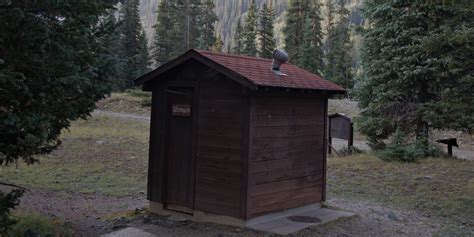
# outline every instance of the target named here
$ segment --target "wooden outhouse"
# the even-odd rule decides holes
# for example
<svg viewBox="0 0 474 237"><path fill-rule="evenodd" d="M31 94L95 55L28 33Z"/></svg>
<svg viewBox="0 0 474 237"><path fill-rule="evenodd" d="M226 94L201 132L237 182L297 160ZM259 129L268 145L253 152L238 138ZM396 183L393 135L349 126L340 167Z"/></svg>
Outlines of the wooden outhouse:
<svg viewBox="0 0 474 237"><path fill-rule="evenodd" d="M152 92L152 103L147 197L150 201L151 211L171 210L202 217L219 217L208 220L230 224L242 225L247 220L267 214L321 202L325 200L327 137L327 101L331 94L345 92L343 88L292 64L282 64L281 70L285 75L279 75L272 71L272 60L259 58L211 52L193 49L136 80L136 85L142 85L143 90Z"/></svg>

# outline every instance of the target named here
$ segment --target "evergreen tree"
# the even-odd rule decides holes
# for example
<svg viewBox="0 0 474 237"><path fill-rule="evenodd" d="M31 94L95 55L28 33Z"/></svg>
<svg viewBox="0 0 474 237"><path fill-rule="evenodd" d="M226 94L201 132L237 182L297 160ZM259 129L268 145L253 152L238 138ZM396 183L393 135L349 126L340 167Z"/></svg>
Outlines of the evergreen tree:
<svg viewBox="0 0 474 237"><path fill-rule="evenodd" d="M112 81L112 90L120 90L125 88L125 81L123 80L124 70L127 60L124 54L124 50L121 44L122 34L122 21L116 17L117 9L111 9L106 17L100 22L100 26L104 29L102 35L99 36L100 41L103 48L100 54L107 59L102 61L108 64L103 66L108 72L108 80Z"/></svg>
<svg viewBox="0 0 474 237"><path fill-rule="evenodd" d="M222 52L223 46L224 44L220 35L219 34L216 38L216 40L213 46L212 47L212 51L217 52Z"/></svg>
<svg viewBox="0 0 474 237"><path fill-rule="evenodd" d="M177 51L179 56L185 51L189 49L197 47L199 45L199 41L202 32L201 31L203 22L200 21L201 15L203 15L201 4L201 0L177 0L173 1L174 11L171 11L174 13L172 17L176 22L175 31L183 37L182 47L179 47ZM207 15L210 13L204 13ZM214 21L211 22L214 23Z"/></svg>
<svg viewBox="0 0 474 237"><path fill-rule="evenodd" d="M289 60L292 62L297 62L299 57L300 50L303 43L303 32L303 28L305 24L307 15L307 11L310 5L309 0L291 0L289 3L288 9L286 13L286 22L285 26L283 30L284 35L285 49L289 56Z"/></svg>
<svg viewBox="0 0 474 237"><path fill-rule="evenodd" d="M363 77L357 87L357 97L364 111L358 122L360 130L367 135L372 143L379 143L393 133L397 127L406 133L415 133L418 139L426 139L430 127L473 130L474 126L474 96L474 80L473 71L474 59L472 55L474 44L473 9L465 5L464 1L436 2L390 1L386 2L373 0L365 2L364 9L365 16L372 25L366 30L363 51Z"/></svg>
<svg viewBox="0 0 474 237"><path fill-rule="evenodd" d="M249 56L256 56L258 52L257 49L257 31L258 23L257 19L258 11L255 0L250 0L249 5L248 11L245 23L242 34L243 38L242 53Z"/></svg>
<svg viewBox="0 0 474 237"><path fill-rule="evenodd" d="M206 0L202 2L199 0L178 0L174 1L166 0L162 0L158 8L157 22L155 26L156 31L154 39L153 52L153 57L157 64L160 65L180 55L190 48L199 47L205 49L209 49L213 44L215 40L214 25L217 18L214 12L214 5L212 0Z"/></svg>
<svg viewBox="0 0 474 237"><path fill-rule="evenodd" d="M241 54L243 49L243 36L242 31L243 31L241 23L239 18L237 23L236 30L234 36L234 40L233 38L234 45L232 49L232 53L237 54Z"/></svg>
<svg viewBox="0 0 474 237"><path fill-rule="evenodd" d="M326 0L326 20L327 24L326 25L326 29L325 29L327 34L329 34L329 31L330 33L334 24L335 18L334 20L335 15L334 17L335 12L333 0Z"/></svg>
<svg viewBox="0 0 474 237"><path fill-rule="evenodd" d="M274 37L274 29L273 25L274 15L274 11L271 2L269 6L267 3L264 3L259 15L260 21L260 26L258 30L259 39L260 45L260 51L259 56L266 58L272 58L273 52L276 47L276 43Z"/></svg>
<svg viewBox="0 0 474 237"><path fill-rule="evenodd" d="M215 33L215 23L218 19L214 11L215 6L213 0L204 0L201 7L200 30L201 35L199 39L199 48L208 50L212 46L213 46L216 40Z"/></svg>
<svg viewBox="0 0 474 237"><path fill-rule="evenodd" d="M352 67L352 55L351 57L352 45L350 40L349 25L349 18L348 20L349 11L346 9L344 0L339 0L336 13L338 17L338 20L333 27L329 27L327 42L326 62L325 71L325 77L330 80L349 89L353 88Z"/></svg>
<svg viewBox="0 0 474 237"><path fill-rule="evenodd" d="M290 58L290 61L294 62L298 65L314 73L320 74L323 70L323 60L322 41L321 14L319 2L306 0L292 0L290 4L286 17L286 25L284 29L285 39L285 48Z"/></svg>
<svg viewBox="0 0 474 237"><path fill-rule="evenodd" d="M105 46L108 31L99 20L106 18L107 10L113 7L108 1L91 0L74 1L56 0L58 1L38 1L33 4L29 1L11 1L7 4L0 4L0 156L0 165L5 166L16 162L21 159L28 164L36 162L40 155L50 153L61 144L59 137L62 131L70 126L72 121L88 117L95 107L95 103L110 92L110 62L114 57L107 54L108 50ZM16 206L23 191L15 190L5 194L0 190L0 236L6 236L8 229L16 221L9 218L10 210Z"/></svg>
<svg viewBox="0 0 474 237"><path fill-rule="evenodd" d="M122 39L123 55L127 61L126 62L123 72L123 78L125 82L125 87L129 87L133 86L133 80L141 76L144 69L148 67L148 62L140 59L140 49L144 50L142 44L144 43L140 41L141 35L143 30L142 27L139 14L139 0L125 0L121 13L122 19ZM147 46L145 49L147 50Z"/></svg>
<svg viewBox="0 0 474 237"><path fill-rule="evenodd" d="M313 2L307 10L305 20L303 24L304 28L302 43L299 47L298 59L297 57L296 60L297 65L312 72L313 73L321 75L323 70L323 57L324 57L322 49L322 34L321 25L320 6L318 2Z"/></svg>
<svg viewBox="0 0 474 237"><path fill-rule="evenodd" d="M303 43L300 47L299 57L297 60L297 65L313 73L320 74L319 72L319 68L315 66L314 61L314 59L319 57L317 56L319 56L317 51L318 47L314 45L312 40L313 36L312 27L313 29L312 20L308 17L306 17L306 20L304 26Z"/></svg>
<svg viewBox="0 0 474 237"><path fill-rule="evenodd" d="M158 6L157 19L156 25L154 26L155 30L154 43L152 56L155 62L159 65L161 65L171 60L176 53L172 53L175 49L181 42L179 39L179 35L175 31L175 19L173 19L172 9L173 9L169 0L162 0Z"/></svg>
<svg viewBox="0 0 474 237"><path fill-rule="evenodd" d="M138 75L142 75L146 74L150 70L149 66L151 65L150 56L148 46L148 42L145 31L143 29L142 31L139 38L139 46L138 50L139 54L137 55L138 65Z"/></svg>
<svg viewBox="0 0 474 237"><path fill-rule="evenodd" d="M334 26L335 18L335 9L333 1L335 0L326 0L326 18L325 33L327 37L329 36L330 32L332 32ZM331 41L326 38L326 39L323 45L323 49L324 53L327 53L329 48L331 47Z"/></svg>

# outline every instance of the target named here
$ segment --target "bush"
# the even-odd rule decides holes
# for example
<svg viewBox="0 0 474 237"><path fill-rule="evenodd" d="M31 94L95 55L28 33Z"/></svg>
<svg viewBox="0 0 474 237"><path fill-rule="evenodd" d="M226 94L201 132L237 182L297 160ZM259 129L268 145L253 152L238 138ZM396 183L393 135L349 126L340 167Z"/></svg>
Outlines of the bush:
<svg viewBox="0 0 474 237"><path fill-rule="evenodd" d="M141 105L145 107L150 107L152 104L152 102L151 98L143 98L141 102Z"/></svg>
<svg viewBox="0 0 474 237"><path fill-rule="evenodd" d="M24 190L18 189L16 189L6 194L2 192L0 192L0 236L7 232L11 226L12 226L18 222L16 220L11 218L10 214L12 209L19 205L19 201L20 197L24 194Z"/></svg>
<svg viewBox="0 0 474 237"><path fill-rule="evenodd" d="M73 236L74 232L71 227L65 224L60 222L54 221L44 216L38 214L32 213L19 213L16 217L18 222L7 232L7 236L15 237L20 236L30 237L69 236Z"/></svg>
<svg viewBox="0 0 474 237"><path fill-rule="evenodd" d="M396 130L392 143L386 146L384 150L378 152L378 157L384 160L391 161L414 162L420 158L431 157L438 157L443 156L443 152L435 145L430 144L426 138L422 138L418 139L415 143L407 143L404 138L406 137L404 133L399 129Z"/></svg>

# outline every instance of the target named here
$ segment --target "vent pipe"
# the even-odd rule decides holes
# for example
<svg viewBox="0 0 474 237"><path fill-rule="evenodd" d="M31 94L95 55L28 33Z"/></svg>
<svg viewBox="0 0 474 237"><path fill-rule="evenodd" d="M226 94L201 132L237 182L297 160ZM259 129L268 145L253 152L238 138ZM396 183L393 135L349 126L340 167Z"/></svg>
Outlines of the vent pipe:
<svg viewBox="0 0 474 237"><path fill-rule="evenodd" d="M286 74L282 73L280 70L280 66L288 61L288 54L282 50L278 49L275 49L273 53L272 71L276 74L282 76L286 76Z"/></svg>

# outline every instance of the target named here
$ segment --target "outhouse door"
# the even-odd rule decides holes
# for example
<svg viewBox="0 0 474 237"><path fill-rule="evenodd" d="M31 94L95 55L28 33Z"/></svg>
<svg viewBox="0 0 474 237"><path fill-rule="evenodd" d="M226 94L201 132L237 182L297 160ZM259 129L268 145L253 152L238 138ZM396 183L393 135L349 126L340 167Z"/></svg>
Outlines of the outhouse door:
<svg viewBox="0 0 474 237"><path fill-rule="evenodd" d="M194 93L193 88L170 87L167 91L168 99L168 112L167 157L166 183L165 200L165 208L172 210L183 212L192 213L194 202L194 178L195 164L193 154L193 113L194 115L193 101Z"/></svg>

